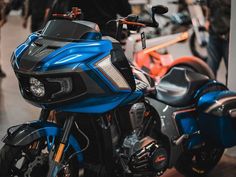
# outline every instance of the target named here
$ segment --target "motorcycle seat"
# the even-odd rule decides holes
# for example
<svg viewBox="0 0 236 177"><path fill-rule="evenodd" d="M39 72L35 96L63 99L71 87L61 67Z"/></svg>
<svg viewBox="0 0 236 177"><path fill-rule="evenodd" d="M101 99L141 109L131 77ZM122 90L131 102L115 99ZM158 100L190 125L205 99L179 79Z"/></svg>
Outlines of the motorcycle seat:
<svg viewBox="0 0 236 177"><path fill-rule="evenodd" d="M181 68L174 67L176 68L172 68L170 72L162 78L156 88L157 90L157 99L162 102L168 105L175 107L182 107L187 106L194 103L194 99L193 99L195 91L201 87L204 84L210 80L207 76L185 69Z"/></svg>

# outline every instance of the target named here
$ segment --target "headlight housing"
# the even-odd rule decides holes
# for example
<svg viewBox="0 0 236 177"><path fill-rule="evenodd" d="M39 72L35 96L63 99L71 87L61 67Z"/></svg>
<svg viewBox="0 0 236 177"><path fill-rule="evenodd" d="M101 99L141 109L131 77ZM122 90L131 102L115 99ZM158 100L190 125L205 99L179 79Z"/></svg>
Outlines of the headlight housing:
<svg viewBox="0 0 236 177"><path fill-rule="evenodd" d="M54 83L58 83L60 86L60 90L57 92L52 94L52 98L54 98L59 97L63 95L68 94L72 91L72 79L68 77L64 77L66 78L50 78L46 80L49 82Z"/></svg>
<svg viewBox="0 0 236 177"><path fill-rule="evenodd" d="M50 104L59 103L67 101L71 99L74 99L80 96L86 92L86 87L81 77L76 73L69 73L64 74L64 73L42 74L41 75L22 73L16 73L17 77L18 77L20 89L22 96L26 99L35 103L35 104L39 104L43 103Z"/></svg>
<svg viewBox="0 0 236 177"><path fill-rule="evenodd" d="M44 97L45 95L45 88L43 83L37 79L33 77L32 76L29 80L30 86L30 91L34 96L39 97Z"/></svg>

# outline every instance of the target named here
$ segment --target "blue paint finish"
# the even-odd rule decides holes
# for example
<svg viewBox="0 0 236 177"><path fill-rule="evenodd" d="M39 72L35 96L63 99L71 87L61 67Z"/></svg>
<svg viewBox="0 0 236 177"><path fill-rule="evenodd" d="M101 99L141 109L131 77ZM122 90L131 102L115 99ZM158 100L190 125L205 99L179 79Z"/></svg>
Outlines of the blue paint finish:
<svg viewBox="0 0 236 177"><path fill-rule="evenodd" d="M111 40L90 40L90 38L94 38L94 35L99 35L97 34L90 33L86 36L86 40L84 39L77 42L71 42L60 48L56 49L40 61L40 63L37 67L33 68L33 72L37 74L52 73L72 72L80 74L80 71L84 73L89 77L100 87L103 92L95 94L91 93L82 93L87 95L83 97L82 96L76 101L74 100L70 102L68 100L66 103L50 107L50 104L45 103L35 104L34 105L45 108L55 109L59 111L75 112L80 113L94 113L99 114L107 112L121 105L127 104L140 98L144 94L141 92L134 92L130 89L122 90L116 87L109 79L105 77L103 73L96 68L95 63L101 60L105 57L108 56L113 48ZM24 59L20 57L33 41L35 41L39 36L32 34L25 43L24 43L16 49L15 53L18 54L13 57L13 62L17 66L17 61L22 59ZM35 103L28 100L31 104Z"/></svg>
<svg viewBox="0 0 236 177"><path fill-rule="evenodd" d="M215 80L209 80L208 83L204 84L202 87L197 90L194 96L194 98L197 98L198 97L200 93L203 93L201 92L207 89L213 85L216 87L216 86L227 87L221 83L220 83Z"/></svg>
<svg viewBox="0 0 236 177"><path fill-rule="evenodd" d="M215 103L216 103L217 99L219 99L226 96L230 96L234 94L235 94L235 93L228 90L224 90L226 91L218 91L210 92L205 94L200 98L198 102L198 106L199 110L203 111L204 110L206 109L211 105Z"/></svg>
<svg viewBox="0 0 236 177"><path fill-rule="evenodd" d="M178 114L176 116L176 122L179 128L180 134L185 134L190 135L198 131L199 131L199 129L195 113L195 111L191 112L189 112ZM198 146L202 144L203 140L201 136L199 135L195 135L186 142L188 149L193 149L193 148Z"/></svg>
<svg viewBox="0 0 236 177"><path fill-rule="evenodd" d="M144 95L142 91L134 91L136 92L132 92L121 104L121 106L128 105L126 104L131 104L137 102L137 100L138 100Z"/></svg>
<svg viewBox="0 0 236 177"><path fill-rule="evenodd" d="M225 147L223 148L228 148L236 145L236 122L225 113L225 115L220 114L220 113L217 114L213 114L213 112L207 114L205 111L214 104L218 104L219 105L218 108L222 108L223 110L226 105L221 105L216 102L216 101L222 98L226 98L231 96L235 96L235 93L231 91L227 90L224 91L221 91L211 92L204 95L200 98L198 104L199 120L199 124L201 131L203 134L206 140L210 140L220 146Z"/></svg>
<svg viewBox="0 0 236 177"><path fill-rule="evenodd" d="M47 136L47 142L48 150L49 152L52 148L55 142L55 136ZM51 141L49 140L52 139ZM69 144L68 145L69 147Z"/></svg>
<svg viewBox="0 0 236 177"><path fill-rule="evenodd" d="M64 105L61 107L57 108L58 111L70 112L87 113L99 114L107 112L119 106L129 95L125 94L116 94L115 96L114 92L112 95L108 96L104 95L103 97L94 96L94 98L87 98L84 100L77 103L71 104L67 105L69 106Z"/></svg>
<svg viewBox="0 0 236 177"><path fill-rule="evenodd" d="M52 142L55 140L55 137L60 137L61 132L62 132L61 128L57 127L57 125L52 123L47 123L40 121L35 121L27 123L27 124L34 127L42 127L35 130L36 131L42 136L40 137L54 137L54 140ZM75 151L76 152L80 152L81 150L81 149L77 141L73 135L70 135L69 138L68 144L72 146L72 147ZM78 161L81 162L83 161L83 157L82 153L78 153L77 156ZM24 141L24 140L25 139L21 140Z"/></svg>
<svg viewBox="0 0 236 177"><path fill-rule="evenodd" d="M107 40L101 40L97 42L95 41L73 42L66 45L56 50L43 59L42 64L42 69L43 71L50 70L50 68L52 68L74 64L85 63L99 56L102 56L98 58L101 59L104 55L105 57L104 53L107 55L110 51L112 48L111 42Z"/></svg>
<svg viewBox="0 0 236 177"><path fill-rule="evenodd" d="M20 45L15 49L14 54L16 57L16 58L20 57L20 56L31 43L38 39L39 36L36 34L34 33L30 35L24 43Z"/></svg>
<svg viewBox="0 0 236 177"><path fill-rule="evenodd" d="M206 141L209 140L220 146L225 148L229 148L236 145L236 137L235 122L234 122L228 117L227 116L223 117L215 117L211 115L203 113L201 113L199 117L199 122L200 128Z"/></svg>
<svg viewBox="0 0 236 177"><path fill-rule="evenodd" d="M17 68L19 68L18 63L20 61L18 61L21 56L24 52L26 50L27 50L31 43L38 39L39 36L35 33L32 33L27 39L26 41L17 47L13 53L12 57L11 62L12 65L16 65Z"/></svg>
<svg viewBox="0 0 236 177"><path fill-rule="evenodd" d="M83 36L83 39L90 40L92 40L97 39L97 40L102 38L102 37L101 33L95 32L88 32L84 35L86 36Z"/></svg>

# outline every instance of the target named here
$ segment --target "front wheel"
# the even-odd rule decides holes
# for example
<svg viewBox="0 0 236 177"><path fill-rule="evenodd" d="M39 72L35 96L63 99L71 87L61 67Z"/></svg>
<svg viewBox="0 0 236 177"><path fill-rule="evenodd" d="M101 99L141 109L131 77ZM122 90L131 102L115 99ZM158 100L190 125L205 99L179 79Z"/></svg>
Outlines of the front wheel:
<svg viewBox="0 0 236 177"><path fill-rule="evenodd" d="M29 145L25 146L13 147L14 146L4 145L3 147L0 151L0 177L46 177L49 169L49 165L48 161L49 157L49 153L47 149L47 145L46 141L42 140L38 140ZM75 163L75 159L72 159L66 166L62 167L60 171L57 176L60 177L66 177L68 176L73 177L77 177L78 175L78 166L76 161ZM64 156L68 157L69 153Z"/></svg>
<svg viewBox="0 0 236 177"><path fill-rule="evenodd" d="M208 145L207 145L202 148L191 152L184 152L180 157L175 167L177 170L178 171L187 177L203 177L207 175L217 164L220 160L223 154L224 150L223 148L218 148Z"/></svg>

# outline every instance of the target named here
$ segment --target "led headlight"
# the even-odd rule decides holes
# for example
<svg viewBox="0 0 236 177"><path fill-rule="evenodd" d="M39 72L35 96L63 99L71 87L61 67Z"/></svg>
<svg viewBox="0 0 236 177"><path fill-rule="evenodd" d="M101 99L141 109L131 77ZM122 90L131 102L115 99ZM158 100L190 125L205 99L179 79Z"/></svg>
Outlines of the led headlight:
<svg viewBox="0 0 236 177"><path fill-rule="evenodd" d="M33 95L37 97L41 97L45 96L45 88L42 82L37 79L33 77L32 76L29 80L30 86L30 91Z"/></svg>

